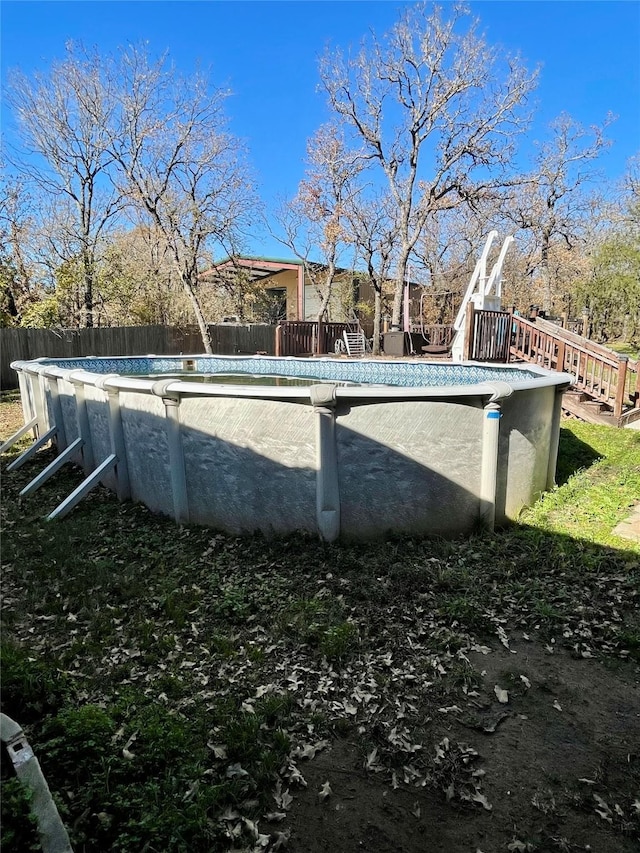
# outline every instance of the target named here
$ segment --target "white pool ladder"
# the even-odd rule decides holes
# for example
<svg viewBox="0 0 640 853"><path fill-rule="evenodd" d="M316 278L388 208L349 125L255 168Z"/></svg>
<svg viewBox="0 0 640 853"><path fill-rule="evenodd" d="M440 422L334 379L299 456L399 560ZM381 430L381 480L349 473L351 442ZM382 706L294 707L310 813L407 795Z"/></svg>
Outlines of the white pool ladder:
<svg viewBox="0 0 640 853"><path fill-rule="evenodd" d="M487 275L487 261L492 245L499 233L495 230L491 230L488 235L482 252L477 262L454 323L454 337L452 347L452 362L462 362L464 354L465 326L468 303L472 301L478 310L500 310L502 291L502 269L507 252L514 239L511 235L507 236L504 241L498 257L489 275Z"/></svg>

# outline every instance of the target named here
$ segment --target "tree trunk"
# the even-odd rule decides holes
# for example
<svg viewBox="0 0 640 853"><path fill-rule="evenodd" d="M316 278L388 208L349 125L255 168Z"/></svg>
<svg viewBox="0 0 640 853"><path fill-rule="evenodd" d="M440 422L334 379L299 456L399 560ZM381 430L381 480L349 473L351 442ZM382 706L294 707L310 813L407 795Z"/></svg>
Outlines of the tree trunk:
<svg viewBox="0 0 640 853"><path fill-rule="evenodd" d="M191 283L186 278L182 277L183 287L192 305L203 343L204 349L207 354L212 355L213 351L211 339L209 332L208 326L206 322L196 293Z"/></svg>
<svg viewBox="0 0 640 853"><path fill-rule="evenodd" d="M545 231L542 235L541 260L541 271L543 295L543 310L548 317L552 312L553 306L553 295L549 270L549 255L550 235Z"/></svg>
<svg viewBox="0 0 640 853"><path fill-rule="evenodd" d="M401 329L401 322L405 282L409 252L405 249L401 254L398 262L397 279L396 277L392 316L392 329L397 330Z"/></svg>
<svg viewBox="0 0 640 853"><path fill-rule="evenodd" d="M93 287L94 269L93 260L85 249L82 260L83 264L83 282L84 286L82 295L81 314L81 325L87 328L92 328L94 324L93 319Z"/></svg>
<svg viewBox="0 0 640 853"><path fill-rule="evenodd" d="M381 318L382 302L380 288L374 284L374 311L373 334L373 342L372 349L373 355L380 355Z"/></svg>

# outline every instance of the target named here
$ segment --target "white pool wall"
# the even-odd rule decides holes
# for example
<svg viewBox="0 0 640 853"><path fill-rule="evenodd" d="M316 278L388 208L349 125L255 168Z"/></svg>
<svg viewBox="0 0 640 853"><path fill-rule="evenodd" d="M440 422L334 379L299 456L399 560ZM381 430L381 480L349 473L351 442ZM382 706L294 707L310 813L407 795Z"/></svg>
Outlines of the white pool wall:
<svg viewBox="0 0 640 853"><path fill-rule="evenodd" d="M110 455L118 460L101 480L121 497L140 501L154 511L174 516L178 522L204 524L233 533L284 534L302 530L330 539L377 538L388 533L454 535L465 534L481 524L491 527L513 519L553 483L560 421L560 395L572 377L536 369L500 371L495 381L445 387L338 387L331 385L276 387L214 385L171 380L138 379L94 373L90 367L105 367L87 358L85 369L62 367L53 360L17 363L26 415L41 412L40 434L53 428L59 453L80 437L82 446L73 459L84 466L87 476ZM307 359L282 359L303 376L310 363ZM247 358L235 362L248 371L256 363ZM455 365L463 372L478 373L475 365ZM365 364L354 361L354 373L362 374Z"/></svg>

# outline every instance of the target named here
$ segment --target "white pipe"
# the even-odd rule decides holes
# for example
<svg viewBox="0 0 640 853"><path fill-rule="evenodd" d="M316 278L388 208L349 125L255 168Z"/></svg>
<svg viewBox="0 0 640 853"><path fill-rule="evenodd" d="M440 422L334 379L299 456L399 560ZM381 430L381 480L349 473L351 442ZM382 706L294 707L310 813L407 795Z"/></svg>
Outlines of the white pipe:
<svg viewBox="0 0 640 853"><path fill-rule="evenodd" d="M49 788L38 761L20 726L3 712L0 716L0 735L19 781L30 792L30 811L36 819L42 853L73 853L68 834L62 822Z"/></svg>

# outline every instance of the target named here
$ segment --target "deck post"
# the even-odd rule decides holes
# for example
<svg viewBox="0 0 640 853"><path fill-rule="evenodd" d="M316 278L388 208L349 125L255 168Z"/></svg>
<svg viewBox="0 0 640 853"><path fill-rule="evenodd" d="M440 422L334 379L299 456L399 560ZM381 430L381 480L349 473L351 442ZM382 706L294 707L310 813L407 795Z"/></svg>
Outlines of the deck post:
<svg viewBox="0 0 640 853"><path fill-rule="evenodd" d="M614 405L614 416L617 422L621 418L624 403L627 372L629 357L621 354L618 359L617 381Z"/></svg>
<svg viewBox="0 0 640 853"><path fill-rule="evenodd" d="M465 318L464 346L463 351L463 360L468 362L472 358L474 343L474 336L475 308L474 303L470 301L467 306Z"/></svg>

